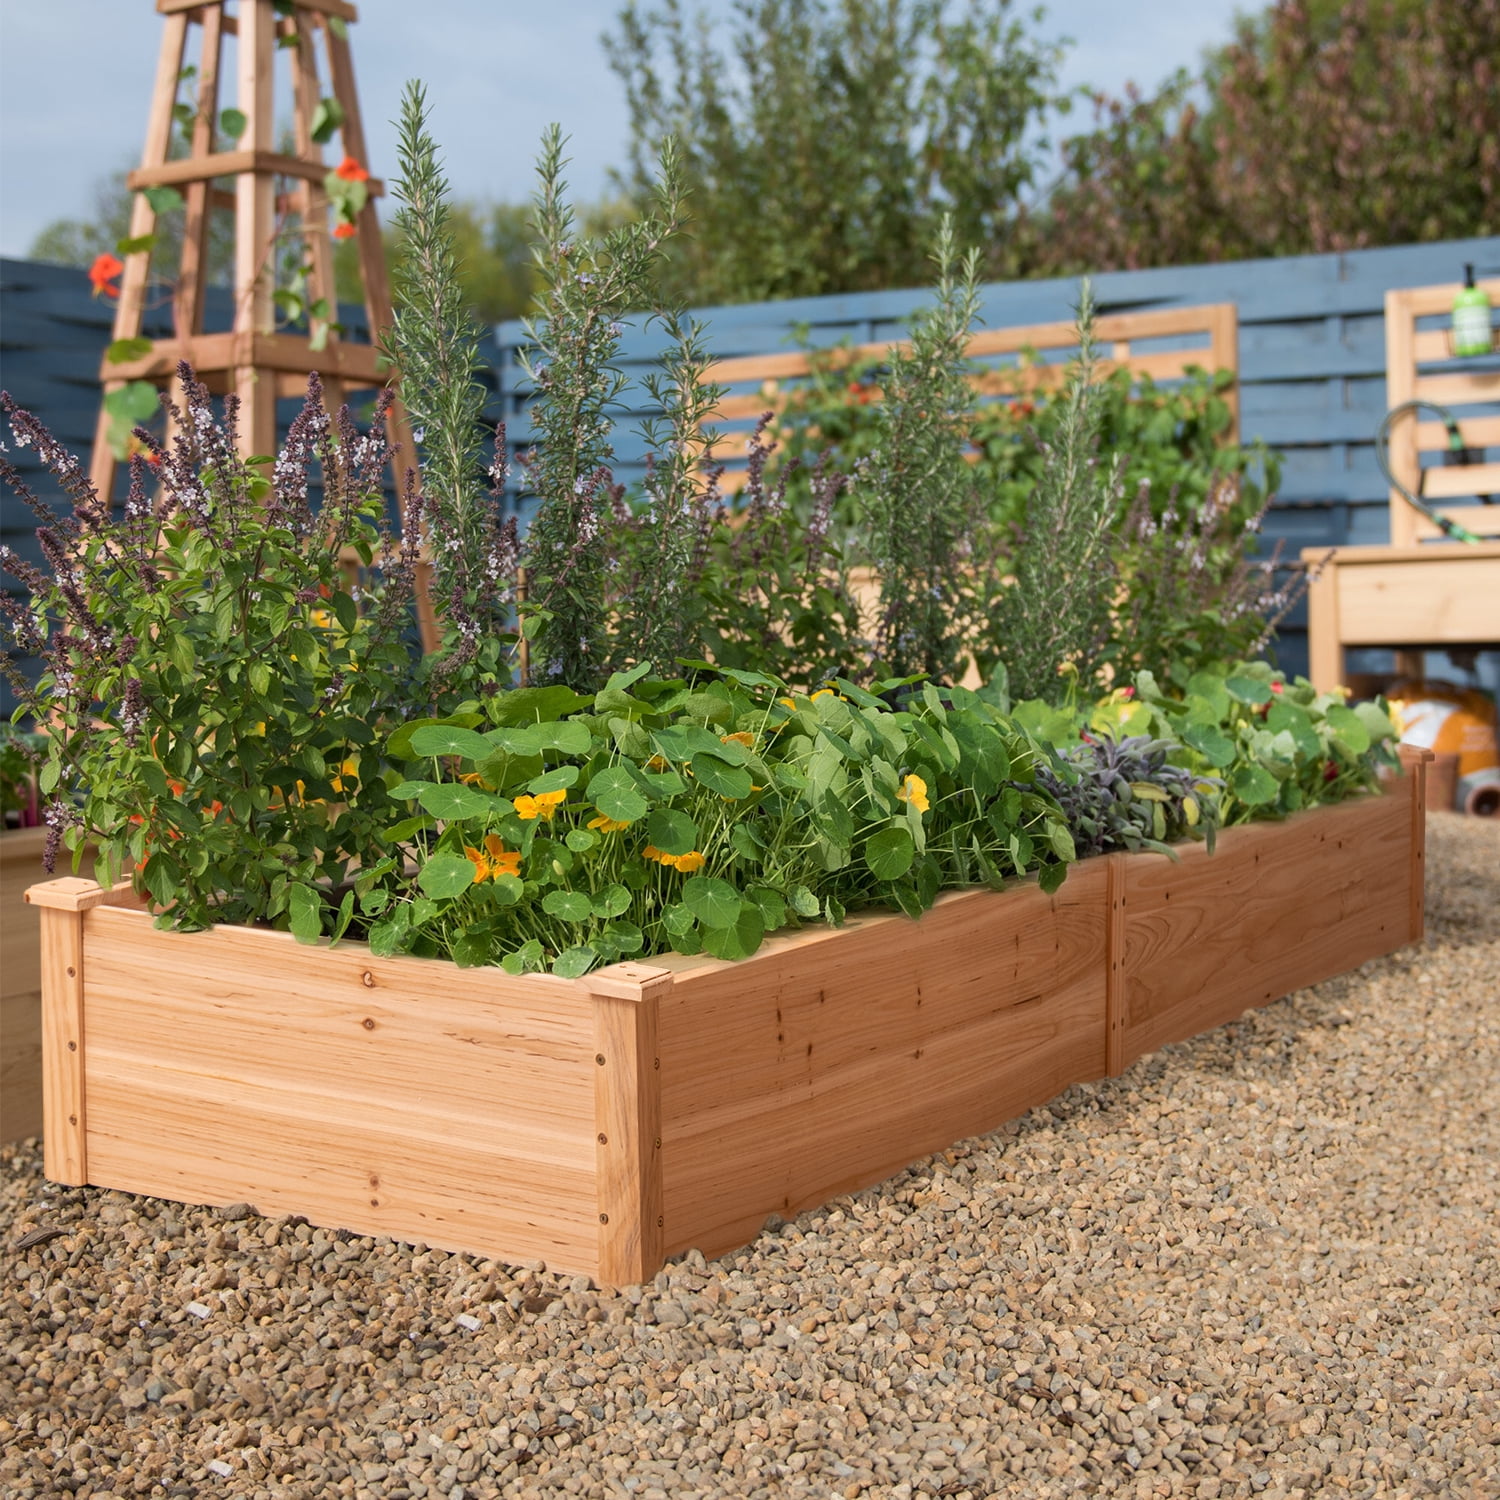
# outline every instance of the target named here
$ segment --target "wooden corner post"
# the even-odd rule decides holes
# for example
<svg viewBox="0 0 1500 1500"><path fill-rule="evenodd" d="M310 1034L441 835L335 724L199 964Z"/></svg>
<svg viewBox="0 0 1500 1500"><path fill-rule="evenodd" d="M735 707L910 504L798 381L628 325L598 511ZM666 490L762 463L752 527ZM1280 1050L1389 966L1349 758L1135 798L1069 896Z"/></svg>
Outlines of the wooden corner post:
<svg viewBox="0 0 1500 1500"><path fill-rule="evenodd" d="M598 1282L615 1287L641 1283L655 1274L663 1262L665 1244L661 1160L661 1080L657 1033L658 1002L673 983L671 972L645 964L625 962L605 967L578 981L593 1001L595 1052L595 1101L598 1226Z"/></svg>
<svg viewBox="0 0 1500 1500"><path fill-rule="evenodd" d="M1128 862L1124 853L1108 855L1107 876L1108 909L1106 935L1106 1066L1108 1077L1119 1076L1132 1060L1125 1056L1125 1032L1128 1015L1128 1000L1126 968L1127 914L1126 910Z"/></svg>
<svg viewBox="0 0 1500 1500"><path fill-rule="evenodd" d="M1409 793L1411 804L1410 915L1409 942L1421 941L1425 933L1425 858L1426 768L1435 758L1434 751L1403 744L1398 750L1404 775L1410 782Z"/></svg>
<svg viewBox="0 0 1500 1500"><path fill-rule="evenodd" d="M92 880L69 876L32 886L25 893L25 901L39 909L42 1030L44 1167L48 1179L71 1186L87 1183L85 1066L84 959L83 928L86 911L106 901L109 892Z"/></svg>

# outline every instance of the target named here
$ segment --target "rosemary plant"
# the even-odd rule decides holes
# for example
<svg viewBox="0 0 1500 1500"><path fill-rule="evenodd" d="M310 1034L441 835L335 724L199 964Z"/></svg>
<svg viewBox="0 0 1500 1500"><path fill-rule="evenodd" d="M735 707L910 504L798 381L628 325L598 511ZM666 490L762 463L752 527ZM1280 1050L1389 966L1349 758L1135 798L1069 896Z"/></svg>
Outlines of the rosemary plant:
<svg viewBox="0 0 1500 1500"><path fill-rule="evenodd" d="M1040 699L1054 703L1070 684L1089 692L1097 680L1108 645L1115 573L1113 523L1121 498L1123 454L1104 467L1097 452L1102 404L1093 383L1098 361L1093 331L1093 300L1090 282L1083 280L1077 314L1080 355L1071 372L1054 441L1046 453L1041 474L1026 499L1006 565L1010 576L1001 584L989 610L981 661L999 659L1011 700Z"/></svg>
<svg viewBox="0 0 1500 1500"><path fill-rule="evenodd" d="M609 659L604 636L607 559L599 512L611 483L611 410L628 383L614 365L622 332L621 317L647 301L665 244L684 222L676 152L670 140L662 146L654 211L591 242L576 235L572 211L564 201L562 134L554 124L544 137L535 207L541 289L537 317L526 325L533 349L524 365L536 389L531 411L539 441L528 462L529 485L541 501L525 540L529 591L524 628L533 645L534 676L540 681L588 689L602 685Z"/></svg>
<svg viewBox="0 0 1500 1500"><path fill-rule="evenodd" d="M444 629L443 653L433 672L434 687L455 686L467 674L466 687L488 689L510 675L501 658L513 613L518 548L513 517L501 523L496 503L506 479L504 427L498 428L488 487L483 459L485 389L478 380L480 332L463 294L451 220L448 186L429 130L424 87L413 79L403 95L398 142L400 173L395 190L401 203L393 223L402 246L393 273L394 320L385 348L401 374L401 389L420 451L422 509L433 567L433 608ZM418 520L408 508L405 525L414 530Z"/></svg>
<svg viewBox="0 0 1500 1500"><path fill-rule="evenodd" d="M703 654L690 596L699 581L720 503L715 474L704 472L712 459L713 438L704 435L704 424L724 395L725 388L702 378L710 362L702 325L673 309L658 314L670 342L659 369L643 382L662 416L643 420L641 431L650 452L636 547L637 586L619 598L612 623L617 667L647 661L667 676L676 658Z"/></svg>
<svg viewBox="0 0 1500 1500"><path fill-rule="evenodd" d="M969 612L968 542L976 517L976 495L971 466L966 463L967 423L973 400L964 352L977 311L977 251L957 259L951 218L943 219L933 258L938 268L937 302L915 320L910 350L894 354L879 417L879 436L862 482L865 544L881 582L875 647L883 664L896 675L924 672L939 680L952 680L958 673L965 618Z"/></svg>

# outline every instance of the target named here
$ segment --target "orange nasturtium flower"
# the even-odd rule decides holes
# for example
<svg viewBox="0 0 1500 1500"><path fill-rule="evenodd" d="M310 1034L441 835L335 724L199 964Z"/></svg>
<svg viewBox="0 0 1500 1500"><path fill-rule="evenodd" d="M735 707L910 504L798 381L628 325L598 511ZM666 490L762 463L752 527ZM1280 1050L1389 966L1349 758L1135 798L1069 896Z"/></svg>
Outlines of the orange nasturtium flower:
<svg viewBox="0 0 1500 1500"><path fill-rule="evenodd" d="M753 748L754 742L754 737L750 732L740 731L721 736L721 743L737 743L748 749Z"/></svg>
<svg viewBox="0 0 1500 1500"><path fill-rule="evenodd" d="M527 821L538 818L550 821L559 806L565 801L567 794L566 790L558 790L531 795L523 794L514 799L515 810L520 818Z"/></svg>
<svg viewBox="0 0 1500 1500"><path fill-rule="evenodd" d="M619 820L611 818L602 813L588 822L587 827L605 833L610 833L622 831L630 826L629 820Z"/></svg>
<svg viewBox="0 0 1500 1500"><path fill-rule="evenodd" d="M339 222L334 228L332 232L334 238L342 240L354 237L357 233L356 226L349 222Z"/></svg>
<svg viewBox="0 0 1500 1500"><path fill-rule="evenodd" d="M914 774L908 774L903 780L897 792L898 799L911 804L920 812L924 813L930 810L927 785L922 778Z"/></svg>
<svg viewBox="0 0 1500 1500"><path fill-rule="evenodd" d="M520 851L507 851L500 837L490 834L485 837L483 851L470 846L465 846L464 853L475 866L475 883L492 880L502 875L520 876L521 857Z"/></svg>
<svg viewBox="0 0 1500 1500"><path fill-rule="evenodd" d="M696 850L680 855L667 854L652 845L647 845L643 851L643 857L671 868L675 868L684 873L692 873L702 868L705 862L704 856Z"/></svg>
<svg viewBox="0 0 1500 1500"><path fill-rule="evenodd" d="M121 274L125 268L123 264L115 255L105 252L96 257L88 272L95 298L104 295L112 297L119 297L119 288L110 284L113 278Z"/></svg>
<svg viewBox="0 0 1500 1500"><path fill-rule="evenodd" d="M367 169L355 158L347 153L333 174L343 180L353 182L361 182L369 180L370 175Z"/></svg>

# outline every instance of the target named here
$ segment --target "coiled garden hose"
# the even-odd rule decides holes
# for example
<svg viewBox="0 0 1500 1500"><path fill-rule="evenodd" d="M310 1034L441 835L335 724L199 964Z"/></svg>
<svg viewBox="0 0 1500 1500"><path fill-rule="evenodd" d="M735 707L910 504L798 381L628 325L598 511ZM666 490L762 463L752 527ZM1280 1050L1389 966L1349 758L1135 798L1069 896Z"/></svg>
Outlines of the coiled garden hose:
<svg viewBox="0 0 1500 1500"><path fill-rule="evenodd" d="M1448 461L1461 464L1470 461L1457 421L1448 409L1429 401L1413 399L1400 403L1387 413L1376 434L1375 451L1378 465L1391 487L1395 489L1419 512L1439 528L1446 537L1463 543L1478 544L1481 539L1460 524L1433 510L1419 494L1414 494L1393 473L1389 460L1389 437L1396 421L1406 414L1424 410L1434 413L1443 421L1448 437ZM1492 497L1483 496L1484 502L1489 503Z"/></svg>

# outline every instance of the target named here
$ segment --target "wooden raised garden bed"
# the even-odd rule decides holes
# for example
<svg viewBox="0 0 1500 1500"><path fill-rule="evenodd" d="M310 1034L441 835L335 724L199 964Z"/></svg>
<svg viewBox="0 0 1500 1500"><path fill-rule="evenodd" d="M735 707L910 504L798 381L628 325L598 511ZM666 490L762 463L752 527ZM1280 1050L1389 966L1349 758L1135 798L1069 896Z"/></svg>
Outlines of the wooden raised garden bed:
<svg viewBox="0 0 1500 1500"><path fill-rule="evenodd" d="M788 1215L881 1179L918 1157L1011 1119L1073 1084L1120 1071L1137 1057L1421 936L1424 822L1422 763L1417 757L1385 794L1223 834L1216 855L1115 855L1081 863L1052 897L1026 881L1009 890L950 893L918 922L882 914L772 940L742 963L679 957L615 965L574 981L407 958L373 959L361 944L300 948L286 934L226 927L192 935L158 931L127 895L72 878L35 886L27 897L42 910L47 1175L201 1204L248 1201L265 1213L297 1212L318 1223L551 1266L617 1285L649 1278L668 1254L693 1246L715 1255L750 1240L771 1212Z"/></svg>

